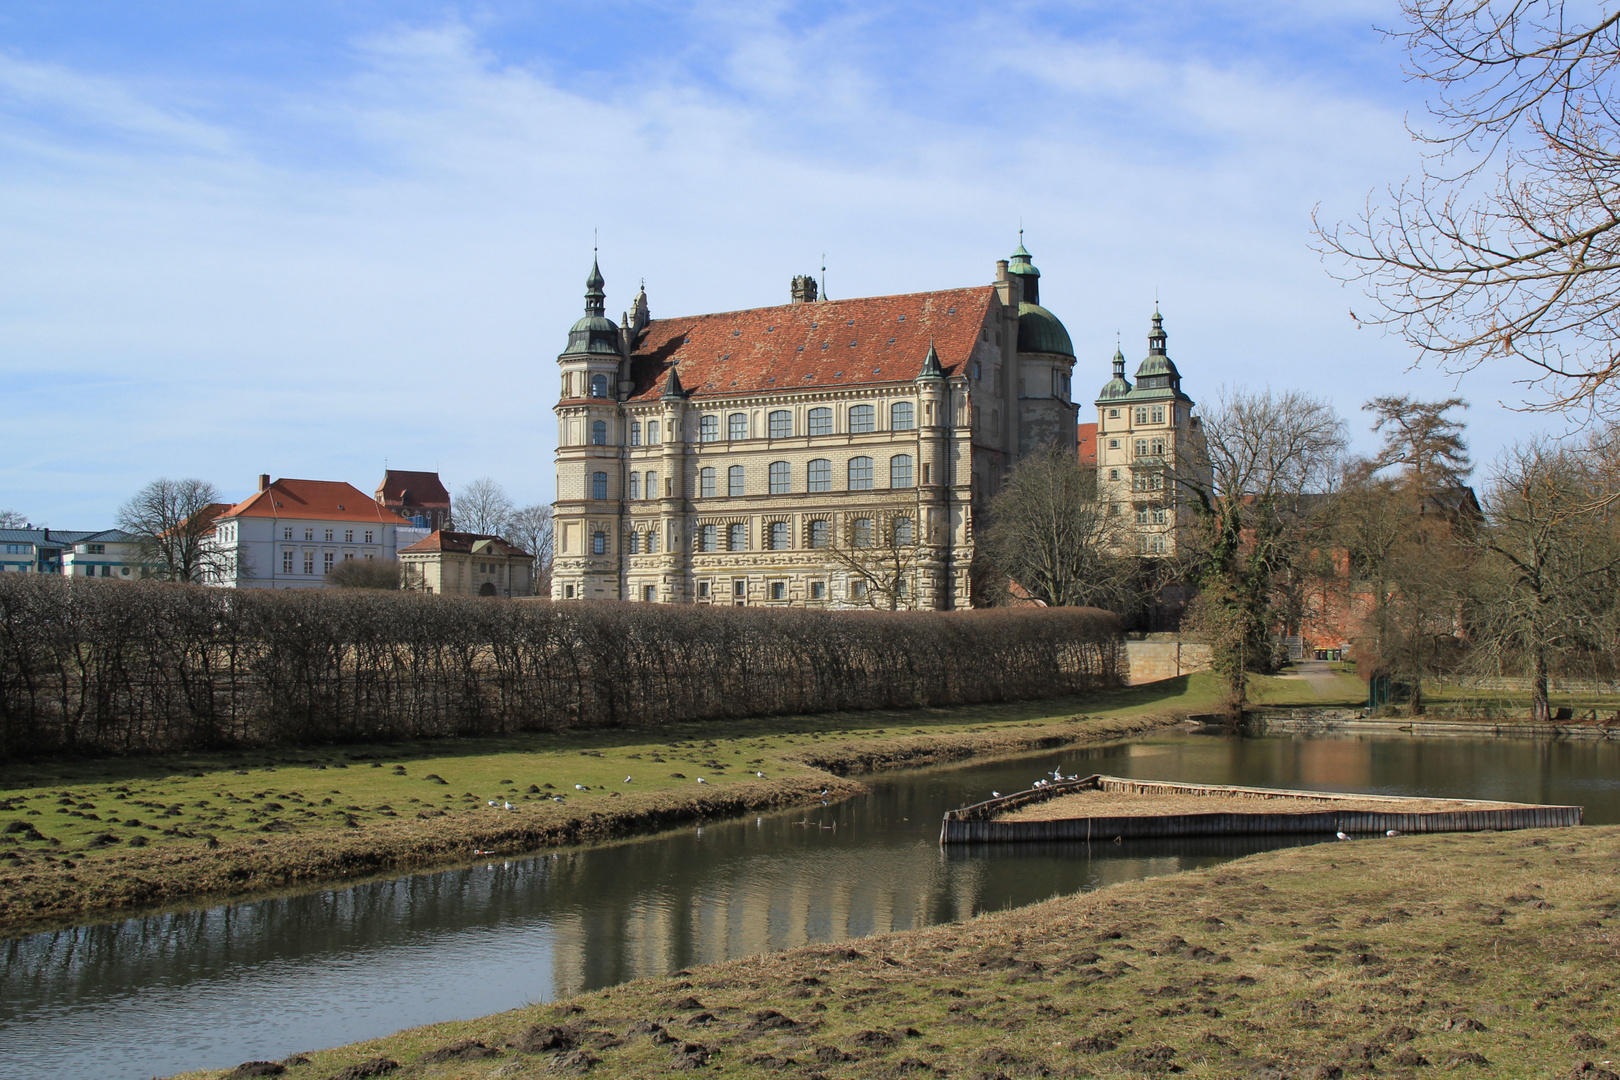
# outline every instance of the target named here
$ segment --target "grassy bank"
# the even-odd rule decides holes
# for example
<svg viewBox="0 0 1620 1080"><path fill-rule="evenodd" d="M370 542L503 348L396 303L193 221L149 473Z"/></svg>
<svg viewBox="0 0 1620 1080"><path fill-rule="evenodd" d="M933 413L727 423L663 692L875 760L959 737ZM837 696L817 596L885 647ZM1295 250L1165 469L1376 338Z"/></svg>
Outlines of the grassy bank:
<svg viewBox="0 0 1620 1080"><path fill-rule="evenodd" d="M472 860L478 852L518 853L555 845L599 841L638 830L839 796L860 789L845 774L1118 737L1206 707L1215 691L1205 676L1079 697L973 707L775 717L636 730L592 731L296 751L10 764L0 768L0 936L134 910L252 894Z"/></svg>
<svg viewBox="0 0 1620 1080"><path fill-rule="evenodd" d="M1619 827L1415 837L1326 844L1255 856L1207 870L1128 884L953 925L739 960L476 1020L413 1029L388 1038L289 1058L288 1079L387 1075L440 1080L580 1074L611 1080L703 1067L709 1075L851 1078L961 1076L1264 1078L1569 1076L1605 1080L1620 1052L1615 990L1620 983Z"/></svg>

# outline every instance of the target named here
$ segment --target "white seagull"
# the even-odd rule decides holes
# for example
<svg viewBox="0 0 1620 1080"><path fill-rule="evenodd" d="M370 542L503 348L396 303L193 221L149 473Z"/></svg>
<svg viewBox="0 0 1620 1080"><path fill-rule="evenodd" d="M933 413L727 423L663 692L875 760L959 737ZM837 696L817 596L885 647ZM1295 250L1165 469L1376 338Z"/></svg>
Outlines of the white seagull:
<svg viewBox="0 0 1620 1080"><path fill-rule="evenodd" d="M514 805L507 800L504 804L504 809L510 811L515 809Z"/></svg>
<svg viewBox="0 0 1620 1080"><path fill-rule="evenodd" d="M491 807L494 807L498 805L495 800L489 800L487 804Z"/></svg>
<svg viewBox="0 0 1620 1080"><path fill-rule="evenodd" d="M707 783L705 779L701 777L699 777L696 782L700 784L705 784Z"/></svg>
<svg viewBox="0 0 1620 1080"><path fill-rule="evenodd" d="M992 798L1000 798L1000 794L999 791L993 791L991 792Z"/></svg>
<svg viewBox="0 0 1620 1080"><path fill-rule="evenodd" d="M632 782L633 776L626 776L623 782L627 784Z"/></svg>
<svg viewBox="0 0 1620 1080"><path fill-rule="evenodd" d="M575 784L574 786L576 791L584 791L588 790L585 785Z"/></svg>
<svg viewBox="0 0 1620 1080"><path fill-rule="evenodd" d="M762 771L756 771L755 775L758 778L764 778L764 775Z"/></svg>
<svg viewBox="0 0 1620 1080"><path fill-rule="evenodd" d="M1395 837L1400 835L1397 830L1393 829L1387 830L1385 835L1388 837Z"/></svg>
<svg viewBox="0 0 1620 1080"><path fill-rule="evenodd" d="M1336 833L1336 838L1342 841L1350 840L1352 836L1342 831Z"/></svg>

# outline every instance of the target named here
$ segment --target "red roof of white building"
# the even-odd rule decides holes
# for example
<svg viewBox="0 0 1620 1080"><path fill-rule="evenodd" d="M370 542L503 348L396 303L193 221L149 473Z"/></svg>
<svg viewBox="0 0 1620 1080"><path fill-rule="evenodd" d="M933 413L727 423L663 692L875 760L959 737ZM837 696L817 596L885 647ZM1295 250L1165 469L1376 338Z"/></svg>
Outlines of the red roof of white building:
<svg viewBox="0 0 1620 1080"><path fill-rule="evenodd" d="M345 482L282 478L226 510L220 517L264 517L309 520L349 521L410 526L410 522Z"/></svg>

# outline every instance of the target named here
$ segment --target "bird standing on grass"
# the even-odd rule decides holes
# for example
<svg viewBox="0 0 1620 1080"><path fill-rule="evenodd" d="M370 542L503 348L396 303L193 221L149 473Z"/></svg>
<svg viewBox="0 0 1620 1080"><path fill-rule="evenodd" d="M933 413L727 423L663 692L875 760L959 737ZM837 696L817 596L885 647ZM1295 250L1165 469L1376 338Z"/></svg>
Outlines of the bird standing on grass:
<svg viewBox="0 0 1620 1080"><path fill-rule="evenodd" d="M576 791L584 791L588 790L586 786L579 784L574 785Z"/></svg>
<svg viewBox="0 0 1620 1080"><path fill-rule="evenodd" d="M698 777L696 782L700 784L706 784L707 782L703 777Z"/></svg>
<svg viewBox="0 0 1620 1080"><path fill-rule="evenodd" d="M515 806L507 800L504 804L504 809L510 811L515 809Z"/></svg>
<svg viewBox="0 0 1620 1080"><path fill-rule="evenodd" d="M627 784L632 782L633 776L628 776L624 779L623 783Z"/></svg>
<svg viewBox="0 0 1620 1080"><path fill-rule="evenodd" d="M1350 835L1342 831L1338 831L1336 834L1337 839L1344 841L1352 839Z"/></svg>

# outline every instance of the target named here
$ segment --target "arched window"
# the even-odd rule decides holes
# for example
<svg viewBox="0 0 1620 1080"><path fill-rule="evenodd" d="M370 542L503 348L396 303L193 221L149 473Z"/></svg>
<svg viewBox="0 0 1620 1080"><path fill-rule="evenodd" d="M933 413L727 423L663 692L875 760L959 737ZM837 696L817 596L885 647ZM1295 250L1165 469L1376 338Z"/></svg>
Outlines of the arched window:
<svg viewBox="0 0 1620 1080"><path fill-rule="evenodd" d="M830 522L825 519L814 519L809 522L808 537L808 546L815 549L822 549L828 546L830 538Z"/></svg>
<svg viewBox="0 0 1620 1080"><path fill-rule="evenodd" d="M891 407L891 429L896 431L905 430L913 430L915 426L915 413L913 403L908 401L895 402Z"/></svg>
<svg viewBox="0 0 1620 1080"><path fill-rule="evenodd" d="M719 435L719 420L717 416L707 415L700 418L700 442L706 443L718 441Z"/></svg>
<svg viewBox="0 0 1620 1080"><path fill-rule="evenodd" d="M914 527L913 520L908 517L899 517L894 520L893 527L893 535L895 544L899 546L908 546L914 543Z"/></svg>
<svg viewBox="0 0 1620 1080"><path fill-rule="evenodd" d="M873 458L862 456L850 459L848 466L848 490L871 490L873 486Z"/></svg>
<svg viewBox="0 0 1620 1080"><path fill-rule="evenodd" d="M748 438L749 430L748 416L744 413L739 412L730 414L728 418L728 440L742 440Z"/></svg>
<svg viewBox="0 0 1620 1080"><path fill-rule="evenodd" d="M632 421L630 428L630 445L635 446L641 445L642 433L642 425L640 421Z"/></svg>
<svg viewBox="0 0 1620 1080"><path fill-rule="evenodd" d="M790 522L778 521L770 524L769 528L770 546L771 550L789 550L792 546L792 527Z"/></svg>
<svg viewBox="0 0 1620 1080"><path fill-rule="evenodd" d="M718 527L714 524L705 524L700 526L697 536L697 547L700 552L712 552L718 550Z"/></svg>
<svg viewBox="0 0 1620 1080"><path fill-rule="evenodd" d="M728 529L728 550L735 551L748 550L748 527L746 523L732 523Z"/></svg>
<svg viewBox="0 0 1620 1080"><path fill-rule="evenodd" d="M786 461L778 461L770 463L768 472L769 484L769 493L773 495L786 494L790 492L791 486L791 465Z"/></svg>
<svg viewBox="0 0 1620 1080"><path fill-rule="evenodd" d="M890 488L908 488L913 486L913 460L911 455L892 455L890 462Z"/></svg>
<svg viewBox="0 0 1620 1080"><path fill-rule="evenodd" d="M606 445L607 441L607 425L605 421L601 420L597 420L592 423L592 430L591 441L592 445Z"/></svg>
<svg viewBox="0 0 1620 1080"><path fill-rule="evenodd" d="M633 500L640 498L641 476L639 472L633 471L629 474L629 498Z"/></svg>
<svg viewBox="0 0 1620 1080"><path fill-rule="evenodd" d="M715 496L716 472L715 467L705 467L700 470L700 488L699 495L703 498L711 498Z"/></svg>
<svg viewBox="0 0 1620 1080"><path fill-rule="evenodd" d="M728 468L728 495L732 497L742 497L745 493L745 471L742 465L733 465Z"/></svg>
<svg viewBox="0 0 1620 1080"><path fill-rule="evenodd" d="M849 432L854 433L869 433L875 430L875 411L872 405L857 405L851 407L849 411Z"/></svg>
<svg viewBox="0 0 1620 1080"><path fill-rule="evenodd" d="M659 536L656 530L649 530L646 534L645 550L649 554L656 554L659 549Z"/></svg>
<svg viewBox="0 0 1620 1080"><path fill-rule="evenodd" d="M638 554L640 549L640 533L632 531L627 535L627 544L626 553L632 555Z"/></svg>
<svg viewBox="0 0 1620 1080"><path fill-rule="evenodd" d="M601 500L608 498L607 472L598 471L592 474L592 498Z"/></svg>
<svg viewBox="0 0 1620 1080"><path fill-rule="evenodd" d="M769 413L768 420L769 438L781 438L792 437L792 413L787 410L777 410Z"/></svg>
<svg viewBox="0 0 1620 1080"><path fill-rule="evenodd" d="M649 420L646 425L647 431L647 441L648 445L657 445L661 443L660 426L659 420Z"/></svg>
<svg viewBox="0 0 1620 1080"><path fill-rule="evenodd" d="M851 546L859 548L872 547L874 535L872 518L855 518L851 524Z"/></svg>
<svg viewBox="0 0 1620 1080"><path fill-rule="evenodd" d="M658 475L657 471L649 471L646 473L645 490L645 498L650 499L654 499L659 497L658 484Z"/></svg>
<svg viewBox="0 0 1620 1080"><path fill-rule="evenodd" d="M594 398L606 398L608 381L606 375L602 374L596 374L591 377L590 388L590 396Z"/></svg>
<svg viewBox="0 0 1620 1080"><path fill-rule="evenodd" d="M831 408L820 407L810 409L808 413L808 434L812 436L827 435L833 434L833 417Z"/></svg>
<svg viewBox="0 0 1620 1080"><path fill-rule="evenodd" d="M597 530L592 533L592 553L596 555L602 555L606 553L607 543L607 535L605 531Z"/></svg>
<svg viewBox="0 0 1620 1080"><path fill-rule="evenodd" d="M826 492L831 490L832 462L828 459L814 459L807 464L807 490L811 492Z"/></svg>

